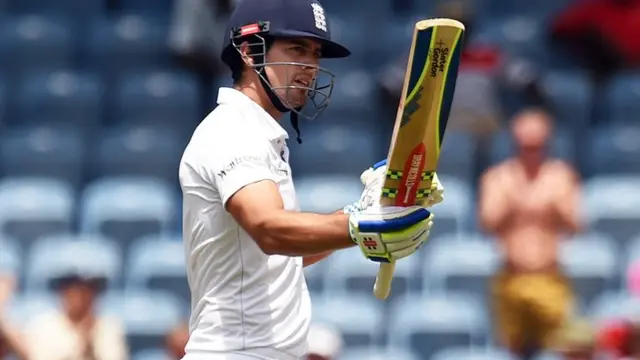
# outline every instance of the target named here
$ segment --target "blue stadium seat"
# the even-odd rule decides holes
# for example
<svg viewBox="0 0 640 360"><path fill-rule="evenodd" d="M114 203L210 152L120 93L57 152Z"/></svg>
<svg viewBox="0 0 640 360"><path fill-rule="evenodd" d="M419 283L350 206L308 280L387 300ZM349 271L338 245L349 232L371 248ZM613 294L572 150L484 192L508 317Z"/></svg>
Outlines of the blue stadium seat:
<svg viewBox="0 0 640 360"><path fill-rule="evenodd" d="M327 261L321 261L310 266L308 266L303 269L305 276L306 283L309 290L312 294L322 294L325 290L324 275L328 268L326 264Z"/></svg>
<svg viewBox="0 0 640 360"><path fill-rule="evenodd" d="M640 176L598 176L587 181L584 186L583 208L589 211L584 211L589 227L598 232L608 234L613 237L620 246L624 247L632 237L640 232Z"/></svg>
<svg viewBox="0 0 640 360"><path fill-rule="evenodd" d="M630 73L625 73L614 76L606 89L605 103L606 102L604 115L607 120L620 123L635 123L640 115L640 72L634 72Z"/></svg>
<svg viewBox="0 0 640 360"><path fill-rule="evenodd" d="M27 127L11 128L0 135L0 168L5 176L20 177L46 177L66 182L73 188L79 187L83 180L84 140L81 134L72 128L41 125L36 125Z"/></svg>
<svg viewBox="0 0 640 360"><path fill-rule="evenodd" d="M585 162L587 166L586 170L588 176L608 175L617 174L636 174L640 172L640 142L636 141L640 133L640 125L630 123L624 124L604 124L591 129L589 144L585 151L588 161Z"/></svg>
<svg viewBox="0 0 640 360"><path fill-rule="evenodd" d="M563 9L569 4L571 4L572 0L544 0L533 3L525 0L512 0L508 1L498 0L485 0L480 3L484 5L483 7L477 6L477 10L482 12L488 16L498 18L510 15L521 15L534 16L537 18L548 19Z"/></svg>
<svg viewBox="0 0 640 360"><path fill-rule="evenodd" d="M400 360L424 360L417 353L413 352L409 349L385 347L373 346L358 346L354 347L345 348L339 358L341 360L385 360L389 359Z"/></svg>
<svg viewBox="0 0 640 360"><path fill-rule="evenodd" d="M0 182L0 231L12 236L20 243L20 247L27 253L31 244L42 236L70 231L73 225L73 218L75 209L74 202L74 195L70 187L63 183L55 180L35 178L6 178Z"/></svg>
<svg viewBox="0 0 640 360"><path fill-rule="evenodd" d="M57 310L60 308L60 303L59 299L55 293L47 291L29 291L27 292L20 292L12 297L7 305L7 317L12 324L23 326L27 324L37 316L39 316L44 313Z"/></svg>
<svg viewBox="0 0 640 360"><path fill-rule="evenodd" d="M444 348L455 346L470 346L482 344L486 341L486 333L488 329L486 315L480 301L469 294L451 292L444 294L430 294L422 296L411 296L397 300L393 304L393 309L390 315L388 330L389 338L389 345L401 348L414 350L423 358L427 359Z"/></svg>
<svg viewBox="0 0 640 360"><path fill-rule="evenodd" d="M22 269L22 250L18 241L7 234L0 233L0 274L7 273L15 276L17 275L20 281L20 273Z"/></svg>
<svg viewBox="0 0 640 360"><path fill-rule="evenodd" d="M139 123L162 128L167 127L177 132L184 130L193 131L193 125L198 123L201 119L198 106L199 98L198 89L196 81L190 74L178 72L158 71L124 73L116 86L114 102L112 106L115 112L113 121L120 123L134 124Z"/></svg>
<svg viewBox="0 0 640 360"><path fill-rule="evenodd" d="M575 163L576 159L574 145L574 140L569 130L563 127L555 128L550 143L550 151L549 155L554 158L558 158L571 163ZM499 131L492 137L491 144L491 163L496 164L509 158L517 155L517 149L510 130L506 128Z"/></svg>
<svg viewBox="0 0 640 360"><path fill-rule="evenodd" d="M110 18L105 18L94 24L90 31L84 51L84 62L89 68L101 71L110 76L122 72L151 67L163 67L169 65L170 59L167 43L167 27L148 18L137 15L125 15L120 17Z"/></svg>
<svg viewBox="0 0 640 360"><path fill-rule="evenodd" d="M0 128L3 128L7 121L6 116L7 118L8 107L11 102L8 95L7 90L7 85L5 82L6 80L4 75L0 73Z"/></svg>
<svg viewBox="0 0 640 360"><path fill-rule="evenodd" d="M445 188L445 195L446 200L432 208L437 217L431 230L431 237L433 238L438 235L462 231L472 223L472 215L474 210L472 190L470 184L463 179L458 178L444 174L440 175L440 172L438 168L439 179ZM442 163L442 155L440 160Z"/></svg>
<svg viewBox="0 0 640 360"><path fill-rule="evenodd" d="M359 179L359 175L352 174L348 175L310 176L297 176L293 167L294 180L296 191L302 211L324 213L332 212L342 208L359 200L364 187Z"/></svg>
<svg viewBox="0 0 640 360"><path fill-rule="evenodd" d="M170 16L174 9L174 5L175 1L171 0L159 0L151 2L144 0L121 0L119 3L120 11L127 13L132 13L146 15L156 18L166 18Z"/></svg>
<svg viewBox="0 0 640 360"><path fill-rule="evenodd" d="M607 291L598 296L589 309L588 313L590 317L599 322L615 319L637 319L640 314L640 299L636 296L623 292Z"/></svg>
<svg viewBox="0 0 640 360"><path fill-rule="evenodd" d="M27 76L18 89L17 98L17 116L21 122L42 123L46 125L70 125L81 131L89 132L100 123L102 112L102 98L105 90L100 79L93 74L64 70L54 70L45 72L35 72Z"/></svg>
<svg viewBox="0 0 640 360"><path fill-rule="evenodd" d="M505 351L497 348L488 347L484 348L478 347L450 347L452 348L447 348L440 351L430 358L430 360L516 360L518 358Z"/></svg>
<svg viewBox="0 0 640 360"><path fill-rule="evenodd" d="M153 177L176 184L178 180L178 168L184 147L182 139L169 129L152 125L126 126L112 128L104 131L97 141L94 149L92 173L93 177L118 176L140 176Z"/></svg>
<svg viewBox="0 0 640 360"><path fill-rule="evenodd" d="M476 162L475 155L477 144L472 134L458 131L447 131L442 141L442 146L438 166L438 174L447 175L458 178L464 181L471 181L474 175Z"/></svg>
<svg viewBox="0 0 640 360"><path fill-rule="evenodd" d="M500 253L497 244L491 239L480 234L452 233L431 238L426 249L426 255L424 259L423 289L427 292L465 291L470 292L486 303L489 295L488 289L490 279L501 265Z"/></svg>
<svg viewBox="0 0 640 360"><path fill-rule="evenodd" d="M44 2L37 0L7 0L7 12L14 13L25 14L34 13L51 15L61 17L73 17L78 18L82 17L87 18L94 19L105 11L106 0L93 0L89 1L81 0L57 0L54 2Z"/></svg>
<svg viewBox="0 0 640 360"><path fill-rule="evenodd" d="M125 326L129 348L133 354L146 349L153 349L162 346L165 333L185 319L187 306L168 292L159 291L139 291L111 292L104 295L100 300L98 306L98 313L106 315L115 316L123 321Z"/></svg>
<svg viewBox="0 0 640 360"><path fill-rule="evenodd" d="M325 294L332 296L329 294L347 295L357 293L367 295L371 294L375 280L375 275L379 267L378 263L373 262L364 258L359 248L354 247L336 252L325 260L327 267L324 274L324 283L326 286ZM417 293L420 288L421 283L420 279L421 261L420 256L409 256L396 262L396 267L394 273L393 290L389 298L389 300L409 292Z"/></svg>
<svg viewBox="0 0 640 360"><path fill-rule="evenodd" d="M375 100L374 96L375 86L374 79L368 69L351 65L335 63L327 64L327 69L335 75L334 86L330 100L329 105L321 117L323 124L349 122L355 120L349 115L367 114L369 118L366 123L362 124L370 127L376 123L370 120L376 114L372 110L375 106ZM326 84L328 80L324 80L321 74L318 80L320 84Z"/></svg>
<svg viewBox="0 0 640 360"><path fill-rule="evenodd" d="M358 178L363 171L385 156L380 151L380 144L375 141L375 137L367 128L346 120L319 121L313 126L306 126L302 123L303 143L299 144L295 143L295 139L289 143L290 153L290 164L295 175L336 175L350 174Z"/></svg>
<svg viewBox="0 0 640 360"><path fill-rule="evenodd" d="M159 234L170 234L172 217L175 210L174 198L171 185L156 179L150 178L118 177L99 180L88 185L81 197L80 227L82 232L92 234L104 234L118 241L124 253L128 253L129 246L134 240L146 235Z"/></svg>
<svg viewBox="0 0 640 360"><path fill-rule="evenodd" d="M588 233L577 235L561 243L560 254L560 262L573 283L573 287L584 304L592 303L596 296L608 289L619 287L618 281L620 269L618 255L619 250L614 239L607 235L595 233Z"/></svg>
<svg viewBox="0 0 640 360"><path fill-rule="evenodd" d="M564 360L566 359L562 356L554 352L550 351L544 351L544 352L540 354L533 358L533 360Z"/></svg>
<svg viewBox="0 0 640 360"><path fill-rule="evenodd" d="M620 262L622 266L620 273L621 275L622 287L626 287L630 280L629 276L633 273L637 271L637 269L640 264L640 233L639 233L630 239L626 247L622 249L623 253L620 257Z"/></svg>
<svg viewBox="0 0 640 360"><path fill-rule="evenodd" d="M70 272L81 272L85 274L102 276L106 277L108 287L118 287L121 279L122 265L122 253L115 242L111 239L95 235L70 235L60 234L43 237L32 245L32 249L29 255L26 276L26 288L30 291L42 291L48 288L51 280L58 276L65 275Z"/></svg>
<svg viewBox="0 0 640 360"><path fill-rule="evenodd" d="M314 299L312 318L315 323L324 324L336 327L341 334L346 346L370 346L376 343L380 335L380 331L384 328L383 317L383 305L369 294L364 295L352 294L341 296L337 295L333 296L328 296Z"/></svg>
<svg viewBox="0 0 640 360"><path fill-rule="evenodd" d="M531 60L542 60L545 58L544 35L542 31L543 27L540 20L529 14L522 14L506 17L494 18L487 21L481 21L478 26L475 42L499 46L503 52L512 57L519 57Z"/></svg>
<svg viewBox="0 0 640 360"><path fill-rule="evenodd" d="M554 117L560 127L576 130L580 130L586 126L590 119L591 104L593 93L593 89L588 75L580 72L570 71L554 71L545 75L542 80L542 86L551 104Z"/></svg>
<svg viewBox="0 0 640 360"><path fill-rule="evenodd" d="M61 19L36 15L26 16L5 16L0 23L0 66L8 73L20 75L28 71L39 69L52 69L71 66L72 62L73 50L74 46L71 27Z"/></svg>
<svg viewBox="0 0 640 360"><path fill-rule="evenodd" d="M141 288L166 290L171 292L186 303L190 303L190 292L185 270L185 260L183 244L179 236L171 237L164 237L149 235L136 240L130 249L127 264L127 288L132 289Z"/></svg>
<svg viewBox="0 0 640 360"><path fill-rule="evenodd" d="M163 348L159 347L160 348L152 348L139 351L133 354L132 360L171 360L171 358L166 352Z"/></svg>

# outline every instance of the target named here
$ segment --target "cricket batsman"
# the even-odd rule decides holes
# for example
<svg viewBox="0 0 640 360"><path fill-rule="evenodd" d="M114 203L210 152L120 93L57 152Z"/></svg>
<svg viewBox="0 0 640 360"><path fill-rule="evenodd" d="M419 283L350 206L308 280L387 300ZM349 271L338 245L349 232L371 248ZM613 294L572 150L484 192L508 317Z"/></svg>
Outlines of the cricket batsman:
<svg viewBox="0 0 640 360"><path fill-rule="evenodd" d="M351 54L345 47L331 40L329 22L321 4L315 0L242 0L237 4L228 24L221 57L231 70L234 86L219 88L218 105L198 126L184 152L179 169L179 177L183 195L183 233L188 279L191 291L190 337L186 346L184 360L299 360L306 356L311 304L302 268L321 260L336 250L359 246L363 255L374 262L397 260L411 255L427 240L432 223L432 215L424 206L384 207L377 204L386 170L384 161L363 172L364 191L360 200L332 214L314 214L300 211L288 161L287 133L279 123L287 112L299 137L298 117L315 118L327 105L333 88L333 74L318 65L321 58L345 58ZM426 207L443 200L441 185L430 195Z"/></svg>

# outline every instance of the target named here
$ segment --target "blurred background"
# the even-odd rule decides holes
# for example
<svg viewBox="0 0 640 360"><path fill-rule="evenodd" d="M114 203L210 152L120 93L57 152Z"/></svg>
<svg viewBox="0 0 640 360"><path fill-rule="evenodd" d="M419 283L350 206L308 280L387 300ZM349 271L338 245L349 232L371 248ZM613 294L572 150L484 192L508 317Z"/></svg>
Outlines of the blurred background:
<svg viewBox="0 0 640 360"><path fill-rule="evenodd" d="M303 210L329 212L357 199L362 189L358 176L368 166L386 156L415 20L430 17L450 17L464 22L467 32L455 99L438 171L446 189L445 201L434 209L437 218L430 242L416 255L398 263L391 298L381 303L371 294L376 266L350 250L337 253L321 263L306 268L316 324L309 338L318 359L470 360L591 358L594 351L618 358L634 356L640 341L637 330L640 312L640 3L634 0L444 0L324 0L334 37L352 50L353 57L324 63L337 77L330 106L317 121L301 123L303 144L290 143L294 178ZM32 351L31 359L67 359L72 348L83 354L95 353L95 359L178 360L185 341L189 299L181 241L181 200L176 166L193 129L214 106L218 86L229 86L232 80L217 58L226 19L234 4L232 0L0 0L0 317L0 358L25 359L21 352ZM582 224L578 232L560 233L543 218L520 208L528 224L540 227L544 256L515 241L485 223L481 212L493 205L480 195L494 182L482 182L483 174L492 168L517 189L530 189L501 161L524 154L523 141L540 132L540 124L551 124L548 144L539 148L538 155L562 160L580 178L576 184L564 181L563 171L549 171L529 204L540 198L570 199L562 195L577 191L582 204L566 207ZM523 281L516 287L494 285L515 253L560 264L553 274ZM499 332L495 308L504 326L521 335L513 346ZM527 119L519 138L512 137L513 120Z"/></svg>

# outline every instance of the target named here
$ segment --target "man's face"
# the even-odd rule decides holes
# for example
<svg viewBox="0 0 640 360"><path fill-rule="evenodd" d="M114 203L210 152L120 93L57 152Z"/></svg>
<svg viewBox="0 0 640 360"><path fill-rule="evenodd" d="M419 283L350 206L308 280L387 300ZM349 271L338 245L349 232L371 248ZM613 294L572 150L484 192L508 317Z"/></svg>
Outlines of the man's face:
<svg viewBox="0 0 640 360"><path fill-rule="evenodd" d="M305 104L309 90L308 88L313 87L315 79L317 75L317 69L321 55L321 45L317 41L306 38L294 38L292 39L277 39L272 45L266 56L266 63L295 63L304 64L308 66L292 65L276 65L266 66L266 72L269 79L274 90L283 102L287 105L293 108L301 107Z"/></svg>
<svg viewBox="0 0 640 360"><path fill-rule="evenodd" d="M78 319L87 315L91 310L93 306L96 294L96 292L91 285L80 282L75 282L67 285L62 291L62 302L66 311L70 317Z"/></svg>
<svg viewBox="0 0 640 360"><path fill-rule="evenodd" d="M530 113L521 115L518 119L515 120L513 128L513 135L521 156L538 158L543 156L544 149L546 146L550 133L549 123L544 114L538 113Z"/></svg>

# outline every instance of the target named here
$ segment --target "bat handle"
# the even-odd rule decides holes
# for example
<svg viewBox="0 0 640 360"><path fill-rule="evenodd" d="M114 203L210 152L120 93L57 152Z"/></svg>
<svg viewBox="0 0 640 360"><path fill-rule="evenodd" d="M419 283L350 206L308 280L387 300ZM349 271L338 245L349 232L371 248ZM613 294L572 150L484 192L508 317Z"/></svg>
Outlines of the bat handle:
<svg viewBox="0 0 640 360"><path fill-rule="evenodd" d="M377 275L376 280L373 291L373 292L377 299L383 300L387 298L390 293L393 276L395 268L395 261L391 261L390 263L381 263Z"/></svg>

